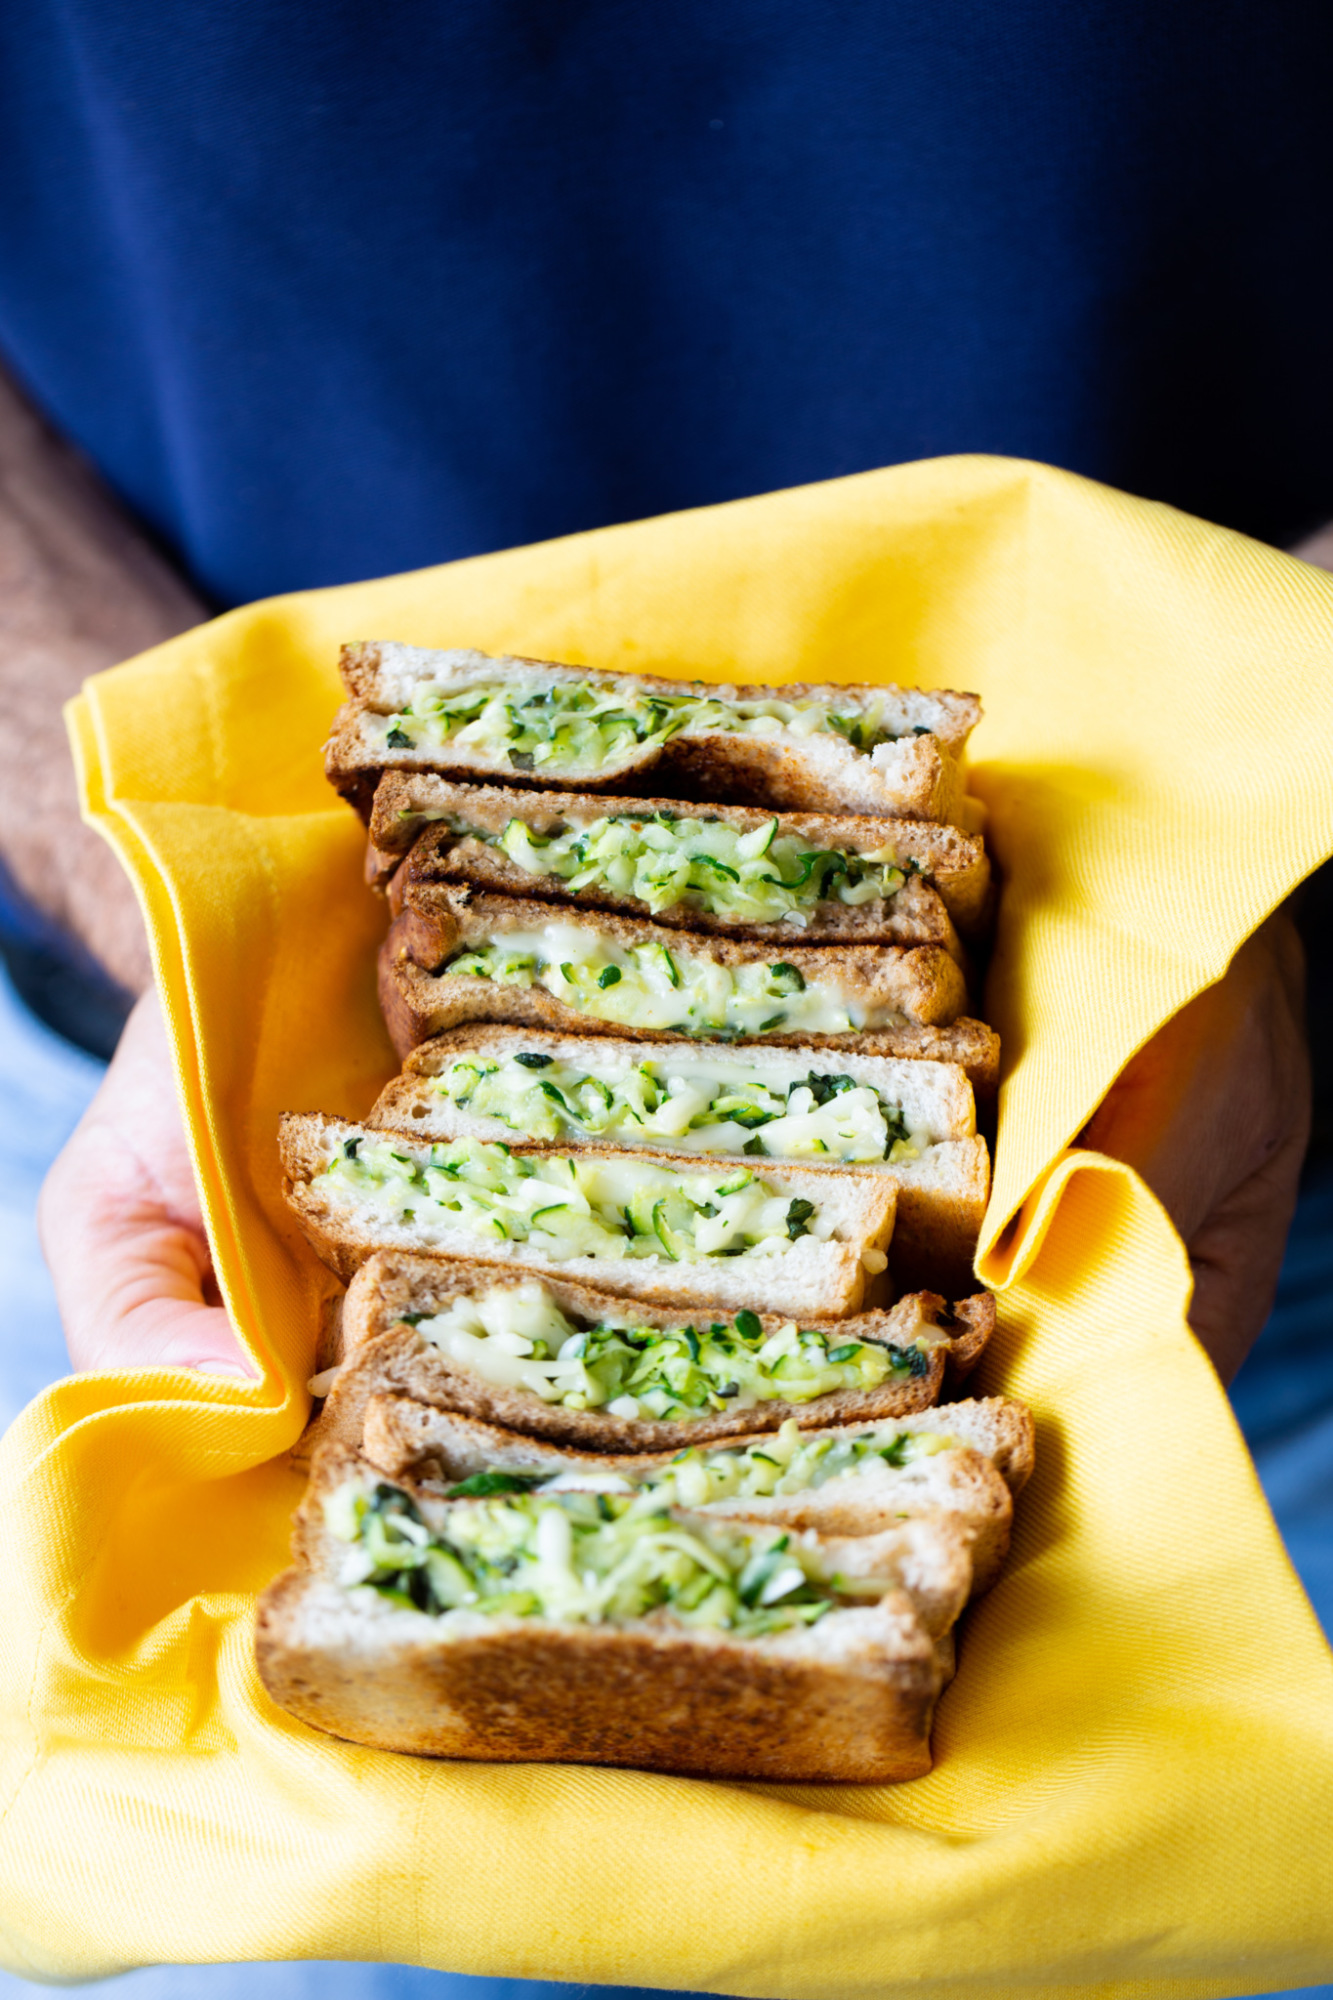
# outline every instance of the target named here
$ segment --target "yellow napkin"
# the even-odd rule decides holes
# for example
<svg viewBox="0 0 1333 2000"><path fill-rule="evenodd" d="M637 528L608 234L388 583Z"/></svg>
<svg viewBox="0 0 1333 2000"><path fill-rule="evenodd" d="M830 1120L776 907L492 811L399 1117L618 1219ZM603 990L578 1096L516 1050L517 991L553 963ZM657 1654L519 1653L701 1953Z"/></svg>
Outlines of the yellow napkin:
<svg viewBox="0 0 1333 2000"><path fill-rule="evenodd" d="M255 1387L166 1370L68 1381L37 1400L0 1445L0 1928L6 1964L30 1976L90 1978L142 1961L324 1956L396 1959L475 1972L798 1996L947 1992L1227 1995L1333 1975L1333 1663L1285 1560L1224 1397L1185 1328L1189 1266L1161 1210L1128 1171L1067 1146L1134 1048L1222 970L1246 933L1332 848L1333 582L1243 538L1038 466L969 457L921 464L233 613L91 683L71 714L89 813L131 869L150 925L219 1275L233 1318L265 1376ZM282 1107L361 1113L392 1066L374 1003L372 960L384 913L359 881L361 833L320 776L340 640L363 637L530 652L608 667L748 680L885 678L979 689L987 709L974 749L1006 892L989 1006L1008 1051L985 1275L1002 1288L1000 1336L978 1386L1023 1395L1038 1414L1040 1455L1004 1581L970 1616L928 1779L901 1788L779 1788L590 1769L437 1765L339 1745L271 1708L250 1655L253 1594L281 1566L298 1480L281 1457L302 1426L323 1276L283 1218L273 1146Z"/></svg>

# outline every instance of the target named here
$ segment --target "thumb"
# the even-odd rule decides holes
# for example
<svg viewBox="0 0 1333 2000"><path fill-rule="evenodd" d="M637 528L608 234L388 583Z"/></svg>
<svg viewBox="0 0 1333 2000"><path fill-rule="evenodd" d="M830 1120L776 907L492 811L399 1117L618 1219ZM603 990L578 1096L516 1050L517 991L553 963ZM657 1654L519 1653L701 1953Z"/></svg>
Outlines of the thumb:
<svg viewBox="0 0 1333 2000"><path fill-rule="evenodd" d="M111 1369L180 1366L253 1377L226 1314L218 1305L165 1034L154 995L137 1003L106 1077L75 1131L50 1170L39 1201L38 1225L75 1368Z"/></svg>

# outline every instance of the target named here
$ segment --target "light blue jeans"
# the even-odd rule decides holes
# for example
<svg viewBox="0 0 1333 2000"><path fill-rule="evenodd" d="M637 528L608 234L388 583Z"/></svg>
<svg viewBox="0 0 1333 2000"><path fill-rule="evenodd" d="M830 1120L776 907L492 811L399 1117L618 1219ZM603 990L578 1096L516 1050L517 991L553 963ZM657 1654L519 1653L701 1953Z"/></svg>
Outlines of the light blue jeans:
<svg viewBox="0 0 1333 2000"><path fill-rule="evenodd" d="M1281 1530L1327 1632L1333 1630L1333 1171L1309 1177L1286 1263L1276 1312L1236 1385L1235 1402ZM0 974L0 1102L5 1112L5 1137L0 1153L0 1295L9 1305L7 1336L0 1344L0 1425L6 1423L49 1381L67 1372L67 1361L51 1288L36 1245L33 1211L42 1176L96 1086L102 1067L43 1029L17 1002ZM80 1989L125 2000L570 2000L578 1992L596 1993L598 2000L626 2000L643 1989L599 1988L475 1978L386 1964L267 1964L150 1967ZM0 1972L0 2000L51 1992ZM1333 2000L1332 1986L1306 1990L1309 1999ZM662 1966L662 1984L670 1985L670 1967Z"/></svg>

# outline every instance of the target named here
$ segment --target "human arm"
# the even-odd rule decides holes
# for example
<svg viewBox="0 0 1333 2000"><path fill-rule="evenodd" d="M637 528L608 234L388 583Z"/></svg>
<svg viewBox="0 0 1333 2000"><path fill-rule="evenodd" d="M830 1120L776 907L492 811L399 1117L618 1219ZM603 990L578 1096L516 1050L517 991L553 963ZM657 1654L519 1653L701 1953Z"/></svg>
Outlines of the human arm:
<svg viewBox="0 0 1333 2000"><path fill-rule="evenodd" d="M1274 915L1238 952L1225 976L1172 1018L1128 1064L1081 1136L1081 1143L1132 1165L1157 1194L1187 1246L1194 1278L1190 1324L1225 1382L1233 1379L1272 1308L1310 1128L1310 1069L1304 1019L1304 954L1292 916L1285 910Z"/></svg>
<svg viewBox="0 0 1333 2000"><path fill-rule="evenodd" d="M87 677L206 618L206 607L124 513L80 457L49 428L0 369L0 853L19 891L89 950L130 993L143 993L152 982L146 938L132 887L110 848L81 821L62 707ZM136 1006L104 1083L47 1179L38 1218L75 1367L145 1366L164 1361L248 1373L215 1293L165 1038L154 999Z"/></svg>
<svg viewBox="0 0 1333 2000"><path fill-rule="evenodd" d="M207 617L206 607L132 522L78 454L54 433L0 369L0 854L22 895L87 947L117 982L133 994L143 991L151 979L146 940L132 890L112 851L81 821L62 708L88 676L170 637Z"/></svg>

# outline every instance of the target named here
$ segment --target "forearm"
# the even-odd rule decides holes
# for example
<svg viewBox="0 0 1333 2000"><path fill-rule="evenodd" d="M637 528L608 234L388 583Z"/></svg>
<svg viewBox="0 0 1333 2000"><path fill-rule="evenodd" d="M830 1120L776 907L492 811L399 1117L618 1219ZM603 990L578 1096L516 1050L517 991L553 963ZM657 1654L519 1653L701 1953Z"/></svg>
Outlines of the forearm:
<svg viewBox="0 0 1333 2000"><path fill-rule="evenodd" d="M142 990L149 978L146 942L132 892L111 850L81 822L61 707L87 676L172 636L208 615L204 606L129 520L78 455L53 434L0 371L0 853L21 892L86 945L112 976L134 993Z"/></svg>
<svg viewBox="0 0 1333 2000"><path fill-rule="evenodd" d="M1333 523L1329 523L1291 548L1289 553L1313 565L1333 571Z"/></svg>

